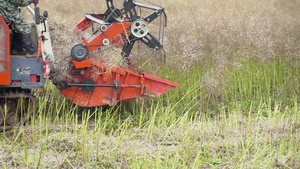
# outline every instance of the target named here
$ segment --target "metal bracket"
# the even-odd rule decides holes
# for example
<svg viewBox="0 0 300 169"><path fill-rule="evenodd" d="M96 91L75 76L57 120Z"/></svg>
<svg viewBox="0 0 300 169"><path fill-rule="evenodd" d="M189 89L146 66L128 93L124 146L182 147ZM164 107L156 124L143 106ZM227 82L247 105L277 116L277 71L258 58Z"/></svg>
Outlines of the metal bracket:
<svg viewBox="0 0 300 169"><path fill-rule="evenodd" d="M135 7L135 5L133 1L131 0L127 0L129 1L124 2L124 12L127 18L134 19L138 19L141 17L138 17Z"/></svg>
<svg viewBox="0 0 300 169"><path fill-rule="evenodd" d="M107 6L107 8L114 8L113 1L114 0L106 0Z"/></svg>

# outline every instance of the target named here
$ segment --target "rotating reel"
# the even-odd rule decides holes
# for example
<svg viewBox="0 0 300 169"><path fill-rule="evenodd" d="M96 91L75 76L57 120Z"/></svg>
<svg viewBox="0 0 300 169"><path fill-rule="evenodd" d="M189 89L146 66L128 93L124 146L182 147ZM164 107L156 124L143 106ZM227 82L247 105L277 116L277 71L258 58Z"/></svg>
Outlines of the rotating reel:
<svg viewBox="0 0 300 169"><path fill-rule="evenodd" d="M72 48L71 53L72 59L79 62L84 61L88 56L91 51L99 49L102 46L106 46L122 48L121 54L124 59L129 60L128 58L132 51L134 46L137 41L141 42L149 48L155 52L163 48L163 33L164 29L161 27L166 27L166 22L167 16L166 16L164 8L156 6L149 5L141 3L131 0L124 0L120 8L114 6L113 0L106 0L107 4L107 9L105 13L101 14L86 14L86 18L82 21L76 26L76 30L84 31L95 23L101 24L97 31L93 31L93 39L89 40L84 39L84 45L76 45ZM150 33L150 29L149 25L156 19L161 15L165 18L160 20L160 28L154 32L158 35L158 39ZM137 11L138 7L140 10L144 9L151 13L145 16L141 16ZM156 26L151 28L157 28ZM129 34L126 34L128 30ZM96 32L99 33L96 36Z"/></svg>

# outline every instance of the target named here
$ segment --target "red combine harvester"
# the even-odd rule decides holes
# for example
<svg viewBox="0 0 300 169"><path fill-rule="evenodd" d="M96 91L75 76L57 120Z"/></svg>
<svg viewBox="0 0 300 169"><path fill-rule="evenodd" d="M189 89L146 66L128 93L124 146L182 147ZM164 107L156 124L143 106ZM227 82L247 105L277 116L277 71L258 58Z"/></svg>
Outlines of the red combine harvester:
<svg viewBox="0 0 300 169"><path fill-rule="evenodd" d="M161 41L155 38L149 31L149 24L161 15L166 17L165 13L163 8L144 4L130 0L123 1L120 9L114 6L113 0L107 0L107 9L104 14L86 14L84 19L75 26L74 31L79 34L92 28L92 39L82 38L82 43L76 45L72 48L70 57L71 63L70 69L67 74L57 85L62 94L76 104L82 107L92 107L106 105L115 105L119 102L131 100L138 98L146 98L155 97L167 92L180 85L180 84L146 74L139 74L134 72L134 65L130 59L130 55L133 49L134 44L139 41L155 52L163 48ZM10 38L12 34L7 23L0 17L0 82L0 96L1 100L0 117L0 129L13 127L18 123L22 123L29 118L34 109L34 101L35 97L31 94L31 90L35 88L42 88L45 82L45 78L49 78L49 62L53 56L47 22L47 11L43 16L39 15L39 10L37 6L35 12L31 10L36 18L33 24L33 43L39 48L36 58L27 58L24 56L17 56L10 55ZM101 56L96 60L89 55L102 47L119 48L120 54L129 65L129 69L105 65L102 58L111 56ZM137 8L151 11L150 14L144 17L138 15ZM97 29L94 29L96 24Z"/></svg>

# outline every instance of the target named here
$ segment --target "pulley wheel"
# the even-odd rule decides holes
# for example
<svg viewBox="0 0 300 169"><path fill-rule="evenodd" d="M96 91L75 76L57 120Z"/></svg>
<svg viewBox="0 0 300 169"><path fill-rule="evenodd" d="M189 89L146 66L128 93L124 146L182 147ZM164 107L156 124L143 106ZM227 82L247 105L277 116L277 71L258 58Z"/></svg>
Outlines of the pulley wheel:
<svg viewBox="0 0 300 169"><path fill-rule="evenodd" d="M103 43L104 46L108 46L110 43L111 42L107 39L103 39L102 43Z"/></svg>
<svg viewBox="0 0 300 169"><path fill-rule="evenodd" d="M59 89L62 90L69 88L68 87L68 82L63 80L64 81L60 81L58 84Z"/></svg>
<svg viewBox="0 0 300 169"><path fill-rule="evenodd" d="M149 31L148 23L144 20L142 19L138 19L134 21L131 26L131 32L135 37L140 38L141 38L147 35Z"/></svg>
<svg viewBox="0 0 300 169"><path fill-rule="evenodd" d="M73 60L81 62L79 61L81 61L85 60L88 56L88 51L87 47L81 44L78 44L74 46L71 51L71 55Z"/></svg>
<svg viewBox="0 0 300 169"><path fill-rule="evenodd" d="M101 31L103 32L107 31L107 26L105 25L101 25L100 28Z"/></svg>

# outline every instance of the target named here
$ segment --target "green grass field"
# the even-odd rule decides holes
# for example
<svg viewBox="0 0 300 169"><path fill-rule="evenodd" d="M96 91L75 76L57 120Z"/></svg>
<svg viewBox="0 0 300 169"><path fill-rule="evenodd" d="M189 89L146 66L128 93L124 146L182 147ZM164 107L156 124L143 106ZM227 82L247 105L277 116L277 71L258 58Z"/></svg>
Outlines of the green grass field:
<svg viewBox="0 0 300 169"><path fill-rule="evenodd" d="M143 68L147 73L162 77L183 85L162 96L148 100L139 100L121 103L114 107L101 107L89 109L80 108L61 96L55 86L48 82L45 89L34 91L38 98L38 107L33 118L23 126L0 134L0 167L5 168L300 168L300 75L300 26L299 13L300 1L256 0L245 1L229 0L225 1L213 0L194 1L188 0L173 1L169 0L161 1L156 0L155 3L166 8L169 23L166 29L165 48L167 52L167 63L156 63L159 56L155 56L146 62ZM87 10L94 11L105 8L104 1L95 1L100 5L91 6L82 0L75 6L70 2L55 3L49 0L40 3L40 8L48 8L50 15L49 21L58 24L75 24ZM78 11L74 14L69 11L72 7Z"/></svg>

